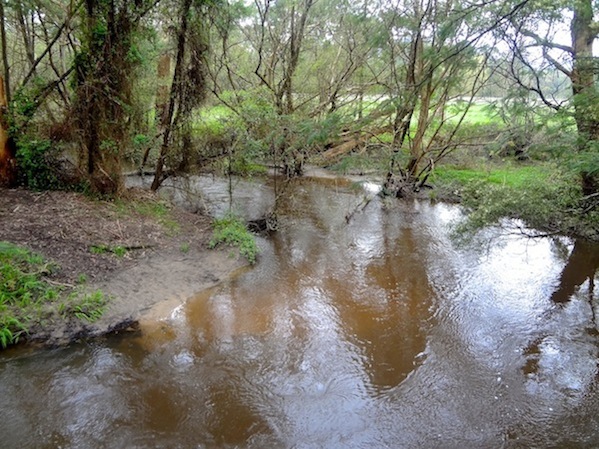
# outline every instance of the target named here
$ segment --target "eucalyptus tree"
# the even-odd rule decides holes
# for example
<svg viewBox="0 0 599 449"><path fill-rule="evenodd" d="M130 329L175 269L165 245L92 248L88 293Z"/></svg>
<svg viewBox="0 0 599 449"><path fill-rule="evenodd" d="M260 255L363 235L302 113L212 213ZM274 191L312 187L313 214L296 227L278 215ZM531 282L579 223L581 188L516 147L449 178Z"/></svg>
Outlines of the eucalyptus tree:
<svg viewBox="0 0 599 449"><path fill-rule="evenodd" d="M294 79L299 62L305 36L308 28L311 11L317 0L285 0L276 2L272 0L254 0L258 16L253 32L256 57L254 72L261 84L272 93L277 111L281 114L291 114L295 111L294 98Z"/></svg>
<svg viewBox="0 0 599 449"><path fill-rule="evenodd" d="M593 52L593 47L599 34L599 22L596 17L599 4L594 0L582 0L547 2L539 0L530 0L503 30L503 37L509 44L511 59L510 76L521 87L535 94L545 106L557 111L571 111L579 136L578 149L586 161L581 168L582 187L585 194L590 195L597 192L599 185L597 178L599 171L599 91L597 87L597 77L599 73L599 58ZM561 98L557 98L542 83L543 74L549 70L561 72L569 82L571 95L565 101Z"/></svg>
<svg viewBox="0 0 599 449"><path fill-rule="evenodd" d="M129 135L131 95L135 68L141 61L135 45L136 34L142 25L142 20L156 5L156 0L137 0L133 2L125 0L85 0L84 10L81 18L80 33L81 44L77 51L74 61L75 77L74 82L75 88L73 110L75 114L75 121L80 139L81 160L86 160L85 169L92 188L99 193L113 195L118 193L123 189L122 170L123 151L126 146Z"/></svg>
<svg viewBox="0 0 599 449"><path fill-rule="evenodd" d="M354 117L352 111L360 115L362 98L377 85L371 74L371 66L379 66L376 55L381 23L375 16L376 6L373 1L321 0L306 3L294 0L281 2L263 1L242 8L238 2L229 9L232 13L215 28L220 29L222 45L215 45L214 60L210 71L214 85L213 92L252 128L259 119L253 114L247 115L241 106L249 97L261 105L262 115L269 123L272 130L278 128L282 131L268 139L299 152L309 152L337 142L336 130L342 127L351 128Z"/></svg>
<svg viewBox="0 0 599 449"><path fill-rule="evenodd" d="M386 76L378 78L388 93L392 138L392 154L384 188L389 193L402 196L420 188L436 163L459 144L456 137L461 124L477 93L484 83L486 75L487 48L479 42L483 33L476 19L483 11L470 5L439 0L400 0L391 4L382 12L381 17L389 31L385 53L389 62ZM456 103L458 98L465 101L461 108L454 108L452 113L448 114L448 105Z"/></svg>

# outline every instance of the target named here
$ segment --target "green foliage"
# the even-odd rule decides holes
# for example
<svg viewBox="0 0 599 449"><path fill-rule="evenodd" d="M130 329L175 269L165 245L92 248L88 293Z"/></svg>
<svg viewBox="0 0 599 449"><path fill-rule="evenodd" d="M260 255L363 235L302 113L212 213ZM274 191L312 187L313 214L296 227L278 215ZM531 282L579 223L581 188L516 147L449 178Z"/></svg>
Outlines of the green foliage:
<svg viewBox="0 0 599 449"><path fill-rule="evenodd" d="M535 167L529 170L517 171L512 175L498 171L495 176L473 176L461 180L463 187L461 191L462 203L468 214L466 220L457 228L460 235L472 235L487 226L500 224L504 218L520 219L529 227L546 231L590 236L599 234L599 214L584 212L579 183L570 173L561 171L556 168L538 176L534 176Z"/></svg>
<svg viewBox="0 0 599 449"><path fill-rule="evenodd" d="M267 173L267 169L264 165L254 162L250 156L246 154L240 154L224 162L223 173L226 174L232 174L246 177L250 177L256 175L263 175Z"/></svg>
<svg viewBox="0 0 599 449"><path fill-rule="evenodd" d="M0 347L5 348L9 345L18 343L19 339L22 334L27 333L27 329L25 325L20 321L16 318L11 316L2 316L0 319Z"/></svg>
<svg viewBox="0 0 599 449"><path fill-rule="evenodd" d="M50 273L53 267L50 263L44 261L42 257L10 243L0 241L0 343L3 347L18 342L20 336L28 331L28 327L33 315L46 303L55 301L58 296L58 291L42 279Z"/></svg>
<svg viewBox="0 0 599 449"><path fill-rule="evenodd" d="M51 264L44 262L40 256L6 242L0 242L0 306L29 305L45 299L55 299L56 291L42 282L41 278L49 274L53 268Z"/></svg>
<svg viewBox="0 0 599 449"><path fill-rule="evenodd" d="M599 141L589 141L583 151L569 153L567 160L568 165L575 173L585 173L595 177L599 177Z"/></svg>
<svg viewBox="0 0 599 449"><path fill-rule="evenodd" d="M62 186L57 175L56 162L56 153L50 140L38 140L25 137L18 140L17 147L17 162L19 169L20 183L32 189L40 190L45 189L56 189Z"/></svg>
<svg viewBox="0 0 599 449"><path fill-rule="evenodd" d="M22 133L26 132L27 125L33 118L41 103L41 99L52 82L45 79L39 76L35 76L30 81L26 87L19 87L14 94L11 103L9 111L9 127L11 136L18 141Z"/></svg>
<svg viewBox="0 0 599 449"><path fill-rule="evenodd" d="M213 236L209 243L210 248L214 248L222 244L238 248L240 253L252 264L254 264L259 251L254 238L240 218L230 213L221 219L214 220L213 225Z"/></svg>
<svg viewBox="0 0 599 449"><path fill-rule="evenodd" d="M86 277L88 276L82 273L78 275L77 279L77 283L79 284L83 284L87 283L88 278Z"/></svg>
<svg viewBox="0 0 599 449"><path fill-rule="evenodd" d="M92 245L89 250L94 254L101 254L112 253L118 257L121 258L125 256L127 252L127 248L120 246L116 246L112 247L104 244L98 245Z"/></svg>
<svg viewBox="0 0 599 449"><path fill-rule="evenodd" d="M63 307L63 315L68 316L68 314L72 314L81 321L92 323L98 320L104 313L109 299L100 290L91 293L80 295L76 293L70 296L70 303L67 307Z"/></svg>
<svg viewBox="0 0 599 449"><path fill-rule="evenodd" d="M56 267L40 256L25 249L7 242L0 241L0 346L4 348L9 345L17 343L22 336L28 333L32 326L39 325L48 316L58 316L67 321L72 317L87 322L93 322L100 318L104 312L109 299L100 291L85 293L78 289L74 290L72 286L62 285L56 288L46 277ZM79 275L78 282L82 285L86 280L85 275Z"/></svg>
<svg viewBox="0 0 599 449"><path fill-rule="evenodd" d="M138 149L142 149L146 147L151 141L151 137L144 134L137 134L133 137L132 142L134 147Z"/></svg>

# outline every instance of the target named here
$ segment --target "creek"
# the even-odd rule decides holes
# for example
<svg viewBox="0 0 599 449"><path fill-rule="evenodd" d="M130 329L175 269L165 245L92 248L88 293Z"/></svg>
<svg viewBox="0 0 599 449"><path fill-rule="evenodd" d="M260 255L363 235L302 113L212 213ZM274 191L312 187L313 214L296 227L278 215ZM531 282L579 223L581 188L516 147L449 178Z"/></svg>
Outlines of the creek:
<svg viewBox="0 0 599 449"><path fill-rule="evenodd" d="M348 222L345 217L374 192L371 184L324 178L297 180L286 192L279 214L279 230L267 238L258 237L261 253L258 263L215 288L199 293L158 321L144 323L139 334L112 337L51 351L19 350L0 352L0 446L7 448L264 448L599 448L599 340L596 321L597 295L593 290L599 258L599 246L562 237L537 239L488 228L482 245L457 246L451 237L452 226L461 215L458 206L424 201L381 201L377 196ZM227 180L198 176L190 186L203 192L201 202L189 195L190 184L163 188L193 208L206 208L218 215L230 208ZM234 180L232 208L254 219L273 205L273 184Z"/></svg>

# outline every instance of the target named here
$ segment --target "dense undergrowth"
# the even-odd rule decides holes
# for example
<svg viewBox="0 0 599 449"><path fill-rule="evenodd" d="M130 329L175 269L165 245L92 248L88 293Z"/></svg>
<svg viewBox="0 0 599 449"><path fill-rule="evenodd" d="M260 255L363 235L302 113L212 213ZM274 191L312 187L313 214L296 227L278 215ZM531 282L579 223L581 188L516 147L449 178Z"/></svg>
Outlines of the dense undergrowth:
<svg viewBox="0 0 599 449"><path fill-rule="evenodd" d="M102 316L108 299L102 292L84 293L81 288L54 283L48 277L58 267L51 262L44 260L41 256L26 249L7 242L0 242L0 346L4 348L17 342L27 336L31 328L60 320L67 321L73 319L89 322L94 322ZM79 279L84 284L85 279Z"/></svg>

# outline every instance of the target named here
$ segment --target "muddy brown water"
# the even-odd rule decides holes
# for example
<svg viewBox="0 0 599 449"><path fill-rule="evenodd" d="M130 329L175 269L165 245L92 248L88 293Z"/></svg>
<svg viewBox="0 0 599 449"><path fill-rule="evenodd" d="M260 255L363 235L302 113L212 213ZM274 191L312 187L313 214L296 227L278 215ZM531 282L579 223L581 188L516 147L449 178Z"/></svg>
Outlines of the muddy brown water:
<svg viewBox="0 0 599 449"><path fill-rule="evenodd" d="M347 225L345 217L370 192L340 180L305 180L295 184L283 209L279 233L259 240L262 252L258 265L218 287L200 293L159 320L143 324L140 335L117 337L50 351L11 350L0 354L0 448L579 448L599 448L599 414L598 341L594 309L599 307L593 288L599 259L599 246L562 238L534 240L517 235L499 238L495 230L488 230L484 245L457 247L450 238L451 225L460 213L456 206L415 201L382 203L376 198ZM272 201L271 185L236 182L236 208L256 213ZM220 213L227 207L226 182L201 177L196 184L207 192L202 205Z"/></svg>

